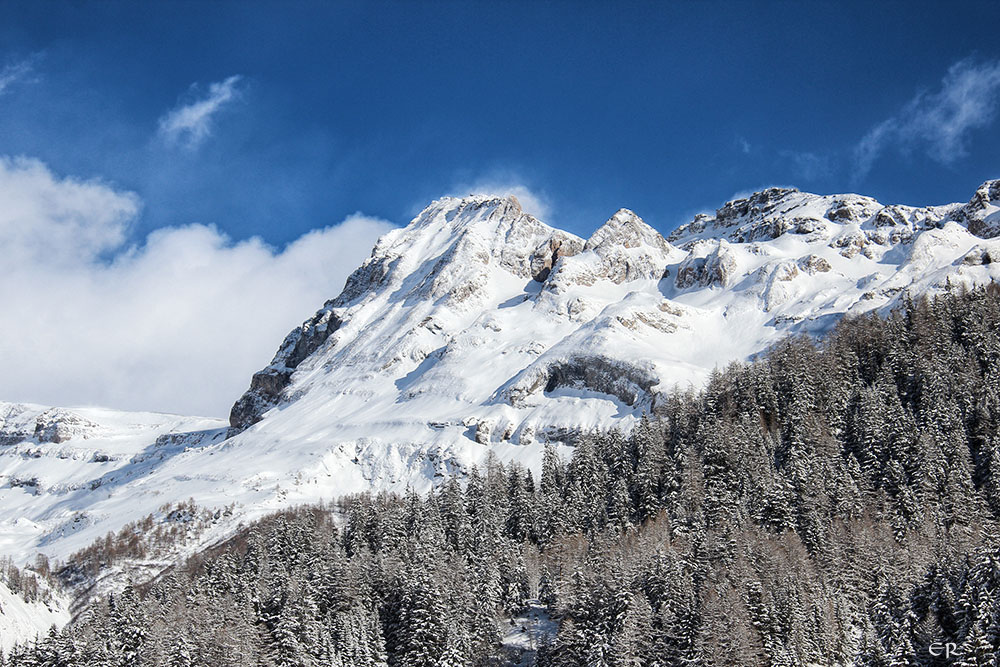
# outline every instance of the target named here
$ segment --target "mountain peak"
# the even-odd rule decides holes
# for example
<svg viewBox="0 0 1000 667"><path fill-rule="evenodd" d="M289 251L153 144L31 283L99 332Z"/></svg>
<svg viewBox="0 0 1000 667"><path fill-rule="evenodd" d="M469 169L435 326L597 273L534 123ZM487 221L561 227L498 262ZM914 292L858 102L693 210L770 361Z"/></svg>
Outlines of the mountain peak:
<svg viewBox="0 0 1000 667"><path fill-rule="evenodd" d="M747 197L739 198L729 201L716 212L716 218L721 226L730 226L743 218L770 213L791 197L801 193L797 188L779 187L770 187L763 190L755 192Z"/></svg>
<svg viewBox="0 0 1000 667"><path fill-rule="evenodd" d="M641 222L641 218L629 208L621 207L608 221L617 221L626 222L637 221Z"/></svg>
<svg viewBox="0 0 1000 667"><path fill-rule="evenodd" d="M502 220L516 219L525 215L519 202L514 195L501 196L486 194L471 194L464 197L443 197L434 201L419 213L406 228L421 228L436 224L445 225L453 229Z"/></svg>
<svg viewBox="0 0 1000 667"><path fill-rule="evenodd" d="M416 323L406 321L388 336L402 331L427 332L432 310L454 316L460 312L471 312L489 302L496 283L521 282L545 278L558 258L579 252L583 240L556 230L524 212L515 196L473 195L461 198L445 197L433 202L403 228L393 230L379 239L370 257L348 279L344 291L288 336L270 364L253 376L250 389L236 402L229 418L234 429L243 429L258 421L264 412L280 402L300 363L324 347L335 345L334 335L343 327L361 326L352 321L360 309L407 309L419 303L425 313ZM412 357L427 354L419 343L406 353Z"/></svg>
<svg viewBox="0 0 1000 667"><path fill-rule="evenodd" d="M594 232L591 236L575 253L562 253L566 259L560 263L553 276L547 283L548 290L559 291L573 285L591 285L600 280L608 280L617 285L638 280L659 280L674 249L658 232L647 224L631 210L622 208Z"/></svg>
<svg viewBox="0 0 1000 667"><path fill-rule="evenodd" d="M736 198L727 202L715 212L714 216L707 214L698 214L692 222L681 226L667 237L671 243L691 241L698 237L719 237L726 236L729 240L739 242L761 238L774 238L788 229L782 224L775 225L771 224L775 219L785 220L789 211L794 207L794 202L799 202L804 198L814 197L795 188L777 187L770 187L745 197Z"/></svg>
<svg viewBox="0 0 1000 667"><path fill-rule="evenodd" d="M596 250L611 246L618 246L626 248L636 248L642 246L650 246L666 252L670 246L660 233L643 221L639 216L629 209L621 208L599 228L593 233L586 243L584 250Z"/></svg>
<svg viewBox="0 0 1000 667"><path fill-rule="evenodd" d="M986 238L1000 232L1000 223L984 222L984 218L997 210L991 202L1000 199L1000 182L989 181L980 187L968 205L957 204L919 207L900 205L883 205L873 198L856 194L819 195L788 188L773 187L728 202L712 214L699 214L690 222L679 227L667 237L669 241L687 249L702 241L722 239L735 243L772 240L787 233L792 233L827 239L845 234L861 234L880 245L912 238L917 231L943 226L949 220L961 221L975 235Z"/></svg>
<svg viewBox="0 0 1000 667"><path fill-rule="evenodd" d="M235 404L230 423L239 430L256 422L273 406L295 401L315 379L334 373L333 362L371 369L362 385L392 369L418 365L407 372L436 376L463 396L476 394L442 359L464 364L487 339L506 346L505 337L493 335L509 326L518 332L504 361L534 358L541 340L570 322L579 324L616 305L609 295L645 294L642 307L613 320L629 328L651 326L665 332L680 325L670 320L678 306L661 302L664 297L694 303L723 297L743 311L755 313L778 330L775 312L787 309L789 319L819 310L833 317L855 306L862 310L890 301L908 285L930 286L934 280L924 266L941 247L968 255L976 240L958 225L943 230L948 220L959 220L974 235L984 238L1000 225L1000 181L989 181L978 189L970 204L919 208L882 205L872 198L853 194L819 195L774 186L727 202L712 215L700 215L666 240L631 209L620 208L586 240L553 228L525 213L516 197L481 194L436 199L407 225L381 237L369 259L351 275L343 292L287 337L271 364L253 377L250 390ZM844 293L864 293L864 300L823 300L816 286L835 282ZM404 401L417 396L415 375L394 379ZM512 319L520 304L541 318L538 323ZM993 265L982 261L966 271L976 280ZM890 257L898 273L886 277L883 257ZM496 357L483 357L482 364L498 364ZM709 320L717 314L709 308L701 316ZM429 383L421 391L441 393ZM918 235L932 232L917 244Z"/></svg>

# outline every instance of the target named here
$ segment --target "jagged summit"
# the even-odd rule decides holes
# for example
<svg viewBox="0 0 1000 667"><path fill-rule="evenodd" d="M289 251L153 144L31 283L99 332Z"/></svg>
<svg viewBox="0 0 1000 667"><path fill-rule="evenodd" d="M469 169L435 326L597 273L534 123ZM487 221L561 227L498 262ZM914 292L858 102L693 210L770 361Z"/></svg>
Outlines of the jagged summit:
<svg viewBox="0 0 1000 667"><path fill-rule="evenodd" d="M416 307L412 312L441 309L467 311L481 305L490 298L490 283L498 279L519 281L545 278L555 261L566 254L578 252L583 242L575 236L554 229L523 212L516 198L475 195L463 198L443 198L432 203L404 227L380 237L370 257L348 279L344 291L300 327L288 335L270 365L253 376L250 389L234 406L229 421L238 430L257 422L264 411L277 404L299 364L322 347L341 327L353 324L350 313L366 313L379 307L396 309L410 305ZM387 329L385 336L394 338L395 332Z"/></svg>
<svg viewBox="0 0 1000 667"><path fill-rule="evenodd" d="M587 250L610 246L620 246L626 248L634 248L647 245L664 251L668 251L668 243L658 232L647 224L637 215L629 209L623 208L618 211L591 235L584 246Z"/></svg>
<svg viewBox="0 0 1000 667"><path fill-rule="evenodd" d="M601 280L609 280L616 285L640 279L658 280L675 249L656 231L630 210L622 208L602 225L580 246L573 245L573 253L564 253L564 258L545 282L543 289L549 292L564 293L569 285L592 285Z"/></svg>
<svg viewBox="0 0 1000 667"><path fill-rule="evenodd" d="M457 362L485 343L490 349L481 363L523 372L522 357L533 367L544 366L538 353L572 344L592 349L597 340L620 344L612 330L624 322L631 331L678 332L695 319L685 301L707 318L706 299L721 288L717 309L756 313L767 339L796 323L889 303L904 289L932 287L935 281L925 274L929 248L967 246L975 237L965 225L988 230L994 222L993 185L982 186L969 204L929 207L885 206L863 195L816 195L789 188L771 188L727 203L712 216L700 216L665 239L631 210L621 208L586 240L553 228L523 212L516 198L478 195L436 200L408 225L381 238L369 259L351 276L344 291L288 337L270 366L255 375L250 389L233 408L232 427L241 430L260 420L272 407L299 399L319 376L327 388L338 367L353 368L367 358L375 374L408 369L395 403L421 399L449 384L460 389L449 397L465 401L477 394ZM521 334L543 327L532 340L507 348L509 325ZM513 375L499 369L491 396L512 395L500 389ZM915 244L920 233L943 229L950 220L957 229ZM708 356L735 354L744 347L728 343ZM842 285L845 297L829 299L833 285ZM444 369L454 365L454 377L444 378ZM625 309L630 314L608 318L609 313ZM636 311L640 293L649 301ZM896 270L885 272L887 256ZM688 369L676 379L693 377ZM517 440L517 425L508 434Z"/></svg>
<svg viewBox="0 0 1000 667"><path fill-rule="evenodd" d="M661 295L676 299L681 293L743 284L745 296L755 295L764 313L787 301L789 284L796 273L852 275L863 262L855 262L854 270L835 271L842 260L860 255L876 265L890 250L909 247L920 232L942 228L949 221L965 226L974 236L996 236L998 181L987 182L977 190L969 204L916 208L891 204L886 207L872 198L846 193L845 195L815 195L794 188L770 188L722 205L714 216L697 216L669 236L669 242L630 209L621 208L586 240L556 229L524 213L515 196L471 195L463 198L446 197L433 202L407 226L381 237L371 256L348 280L343 292L288 336L270 365L255 375L250 390L234 405L231 421L234 428L243 429L260 420L265 412L290 397L292 377L303 361L325 348L356 347L369 336L374 323L366 319L367 313L382 310L384 345L367 353L389 368L405 359L420 361L449 348L428 348L426 331L440 334L448 328L442 323L489 310L494 303L508 303L496 296L500 292L520 292L536 317L561 317L573 322L584 322L597 315L605 300L575 294L603 283L618 286L667 279ZM777 258L784 252L766 245L790 234L807 251L792 266ZM888 295L917 280L917 276L891 277ZM885 273L874 265L854 287ZM397 340L406 351L390 354L388 340ZM361 326L369 327L369 335L357 338Z"/></svg>
<svg viewBox="0 0 1000 667"><path fill-rule="evenodd" d="M523 217L531 217L524 213L517 198L513 195L503 196L472 194L464 197L443 197L433 202L420 212L405 229L421 229L435 224L455 230L491 224L504 220L517 220Z"/></svg>
<svg viewBox="0 0 1000 667"><path fill-rule="evenodd" d="M1000 179L987 181L979 187L968 203L918 207L902 205L884 205L870 197L854 194L818 195L802 192L794 188L769 188L728 202L713 215L701 214L669 235L668 240L672 243L689 247L698 240L717 238L739 243L776 239L784 234L835 234L845 226L856 225L872 233L867 235L878 243L893 242L912 237L914 232L942 226L950 220L967 227L972 234L984 238L990 238L1000 235L1000 218L996 217L1000 200Z"/></svg>

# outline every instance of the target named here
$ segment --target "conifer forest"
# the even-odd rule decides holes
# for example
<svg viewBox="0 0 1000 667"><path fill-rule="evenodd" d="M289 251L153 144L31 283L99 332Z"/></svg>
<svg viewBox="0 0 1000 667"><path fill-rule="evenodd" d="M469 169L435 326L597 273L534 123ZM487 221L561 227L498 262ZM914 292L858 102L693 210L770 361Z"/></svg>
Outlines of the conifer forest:
<svg viewBox="0 0 1000 667"><path fill-rule="evenodd" d="M857 665L865 666L1000 665L1000 291L996 285L915 300L889 314L845 318L824 338L790 337L754 360L715 372L704 390L675 393L629 433L608 431L580 441L567 461L548 449L539 475L494 460L427 493L353 495L281 512L249 526L220 546L82 609L72 623L0 657L3 667L248 666L466 667L485 666ZM113 559L114 547L60 563L44 576L67 583Z"/></svg>

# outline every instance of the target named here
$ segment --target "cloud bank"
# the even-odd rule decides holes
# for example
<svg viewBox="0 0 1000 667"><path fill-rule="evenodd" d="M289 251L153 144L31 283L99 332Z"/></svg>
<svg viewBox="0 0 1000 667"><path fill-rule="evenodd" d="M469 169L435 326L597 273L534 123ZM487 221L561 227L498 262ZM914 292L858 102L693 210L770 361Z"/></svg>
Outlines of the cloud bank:
<svg viewBox="0 0 1000 667"><path fill-rule="evenodd" d="M52 405L95 404L121 408L223 416L249 383L250 374L268 362L285 334L340 291L349 272L368 255L376 238L393 227L390 223L355 214L339 224L310 232L279 251L256 239L233 241L212 226L196 224L155 230L140 245L127 245L128 229L141 210L140 198L101 182L60 178L36 160L0 158L0 260L5 270L0 286L0 369L0 400L37 402Z"/></svg>
<svg viewBox="0 0 1000 667"><path fill-rule="evenodd" d="M239 98L240 94L239 85L243 79L240 75L233 75L223 81L210 84L207 95L184 104L168 112L160 118L158 125L159 135L169 144L181 144L189 148L196 148L212 134L212 118L227 105ZM192 87L192 91L196 91L196 87Z"/></svg>
<svg viewBox="0 0 1000 667"><path fill-rule="evenodd" d="M894 147L904 152L922 151L938 162L949 165L966 154L969 135L974 130L988 126L994 119L1000 94L1000 61L977 62L967 58L953 65L942 80L941 89L934 93L919 93L894 116L874 126L855 147L854 154L857 180L867 175L880 155Z"/></svg>

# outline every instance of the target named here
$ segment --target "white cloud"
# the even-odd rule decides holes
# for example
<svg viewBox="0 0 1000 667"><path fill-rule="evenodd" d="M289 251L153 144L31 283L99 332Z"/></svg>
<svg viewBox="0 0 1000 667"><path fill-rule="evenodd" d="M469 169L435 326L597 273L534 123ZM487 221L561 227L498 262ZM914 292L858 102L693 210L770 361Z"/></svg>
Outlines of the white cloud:
<svg viewBox="0 0 1000 667"><path fill-rule="evenodd" d="M30 58L26 60L9 64L0 69L0 95L4 94L9 87L15 83L22 80L32 72L34 63L34 58Z"/></svg>
<svg viewBox="0 0 1000 667"><path fill-rule="evenodd" d="M881 122L872 128L855 147L854 152L857 179L866 176L880 155L892 146L905 152L922 150L933 159L948 165L966 154L968 138L971 131L988 126L994 119L1000 92L1000 61L978 62L967 58L953 65L942 80L941 90L934 93L920 92L894 116Z"/></svg>
<svg viewBox="0 0 1000 667"><path fill-rule="evenodd" d="M876 160L888 145L896 139L897 128L895 119L889 119L878 124L869 131L855 147L854 151L855 165L854 180L859 180L865 177L871 170Z"/></svg>
<svg viewBox="0 0 1000 667"><path fill-rule="evenodd" d="M223 81L210 84L207 96L188 102L166 113L159 121L159 134L167 142L173 144L181 143L190 148L197 148L212 132L212 117L229 103L239 98L241 93L239 87L243 77L234 74ZM197 91L194 86L191 91Z"/></svg>
<svg viewBox="0 0 1000 667"><path fill-rule="evenodd" d="M356 213L337 225L309 232L279 252L256 239L234 242L212 226L192 225L155 230L139 246L126 245L126 231L141 207L138 198L101 182L59 178L37 161L0 159L0 262L5 270L0 286L0 399L58 405L96 404L122 408L225 416L232 402L247 388L251 374L268 362L285 334L342 289L346 276L369 254L376 238L394 226Z"/></svg>
<svg viewBox="0 0 1000 667"><path fill-rule="evenodd" d="M61 266L88 261L123 244L128 223L138 214L140 203L136 195L116 192L96 181L84 182L71 179L56 180L43 164L35 160L0 157L0 247L5 263L18 265L48 262Z"/></svg>

